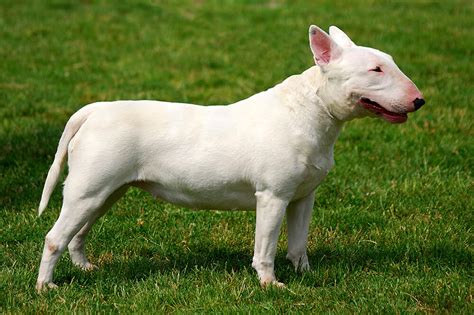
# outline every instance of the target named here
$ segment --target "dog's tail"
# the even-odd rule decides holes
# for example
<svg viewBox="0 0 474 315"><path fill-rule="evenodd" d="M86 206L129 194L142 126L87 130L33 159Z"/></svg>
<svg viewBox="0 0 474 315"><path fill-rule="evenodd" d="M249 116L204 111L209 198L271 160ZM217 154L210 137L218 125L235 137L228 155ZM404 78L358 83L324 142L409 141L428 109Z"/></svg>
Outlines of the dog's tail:
<svg viewBox="0 0 474 315"><path fill-rule="evenodd" d="M49 170L44 186L40 203L38 210L38 216L40 216L46 207L57 183L66 158L69 143L87 119L92 111L91 105L84 107L71 116L71 117L67 123L60 139L54 160Z"/></svg>

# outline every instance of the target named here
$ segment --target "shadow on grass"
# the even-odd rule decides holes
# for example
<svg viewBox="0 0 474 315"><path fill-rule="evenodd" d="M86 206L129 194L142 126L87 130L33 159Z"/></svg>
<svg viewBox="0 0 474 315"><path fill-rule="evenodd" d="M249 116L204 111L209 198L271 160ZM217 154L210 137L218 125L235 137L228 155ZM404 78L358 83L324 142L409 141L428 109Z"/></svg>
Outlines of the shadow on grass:
<svg viewBox="0 0 474 315"><path fill-rule="evenodd" d="M448 269L471 271L473 256L469 251L445 244L434 245L426 248L407 250L400 244L394 244L389 248L363 248L351 246L332 248L326 246L317 248L314 252L308 253L313 272L303 274L295 272L290 262L285 259L285 255L281 250L276 256L276 274L278 279L286 283L297 282L309 287L335 285L356 272L376 273L394 276L400 276L412 274L425 274L427 269L434 273ZM191 277L198 273L239 273L251 270L252 252L231 248L215 247L211 246L194 247L190 252L175 252L168 256L161 256L146 252L126 261L115 260L100 266L100 274L86 273L77 270L56 279L58 284L70 283L74 278L83 285L94 283L100 278L110 276L120 282L139 281L158 275L177 273L182 277Z"/></svg>

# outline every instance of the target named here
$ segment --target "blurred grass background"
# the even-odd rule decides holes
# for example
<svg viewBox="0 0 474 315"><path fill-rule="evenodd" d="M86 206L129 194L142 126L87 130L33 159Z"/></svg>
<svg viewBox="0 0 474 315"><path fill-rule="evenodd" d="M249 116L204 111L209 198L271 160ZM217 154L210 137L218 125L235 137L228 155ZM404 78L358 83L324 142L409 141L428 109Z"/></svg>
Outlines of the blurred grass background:
<svg viewBox="0 0 474 315"><path fill-rule="evenodd" d="M149 1L36 1L0 1L0 309L4 313L87 312L320 312L351 313L384 312L440 312L473 313L473 91L473 3L469 1ZM392 55L403 71L418 85L428 103L403 125L389 125L379 120L367 119L347 123L335 148L336 166L319 189L310 234L309 255L314 271L296 275L284 257L286 244L283 228L276 264L277 277L288 284L287 289L261 289L251 266L255 214L251 212L188 211L159 201L133 189L95 226L88 240L88 255L101 269L90 274L73 268L66 253L56 268L55 280L60 289L37 296L34 288L44 236L58 216L61 199L59 186L44 216L37 218L36 210L45 178L65 123L71 114L85 104L99 100L150 99L207 104L228 104L268 88L290 75L304 71L313 64L307 41L307 28L314 23L325 29L337 24L358 44L378 48Z"/></svg>

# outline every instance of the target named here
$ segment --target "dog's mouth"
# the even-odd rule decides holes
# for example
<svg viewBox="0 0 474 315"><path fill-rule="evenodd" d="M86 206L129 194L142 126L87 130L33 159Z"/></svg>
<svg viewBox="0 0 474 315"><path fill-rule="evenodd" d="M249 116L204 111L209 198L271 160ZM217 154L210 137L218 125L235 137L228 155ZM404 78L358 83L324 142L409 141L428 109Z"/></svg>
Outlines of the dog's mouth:
<svg viewBox="0 0 474 315"><path fill-rule="evenodd" d="M369 99L370 98L362 97L358 101L363 107L372 112L376 115L381 117L387 121L391 123L404 123L408 118L406 113L397 113L389 111L376 102Z"/></svg>

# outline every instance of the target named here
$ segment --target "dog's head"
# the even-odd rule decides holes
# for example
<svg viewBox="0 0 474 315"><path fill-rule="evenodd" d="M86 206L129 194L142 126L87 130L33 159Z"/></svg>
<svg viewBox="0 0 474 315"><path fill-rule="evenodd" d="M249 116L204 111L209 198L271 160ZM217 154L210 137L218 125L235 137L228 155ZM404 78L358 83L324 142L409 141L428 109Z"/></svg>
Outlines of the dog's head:
<svg viewBox="0 0 474 315"><path fill-rule="evenodd" d="M407 119L407 113L419 109L425 102L421 93L414 84L397 66L391 56L376 49L358 46L342 31L335 26L331 26L328 34L316 26L312 25L309 30L310 45L315 61L327 79L327 88L325 92L325 97L329 102L334 115L343 120L369 115L378 116L392 123L404 123Z"/></svg>

